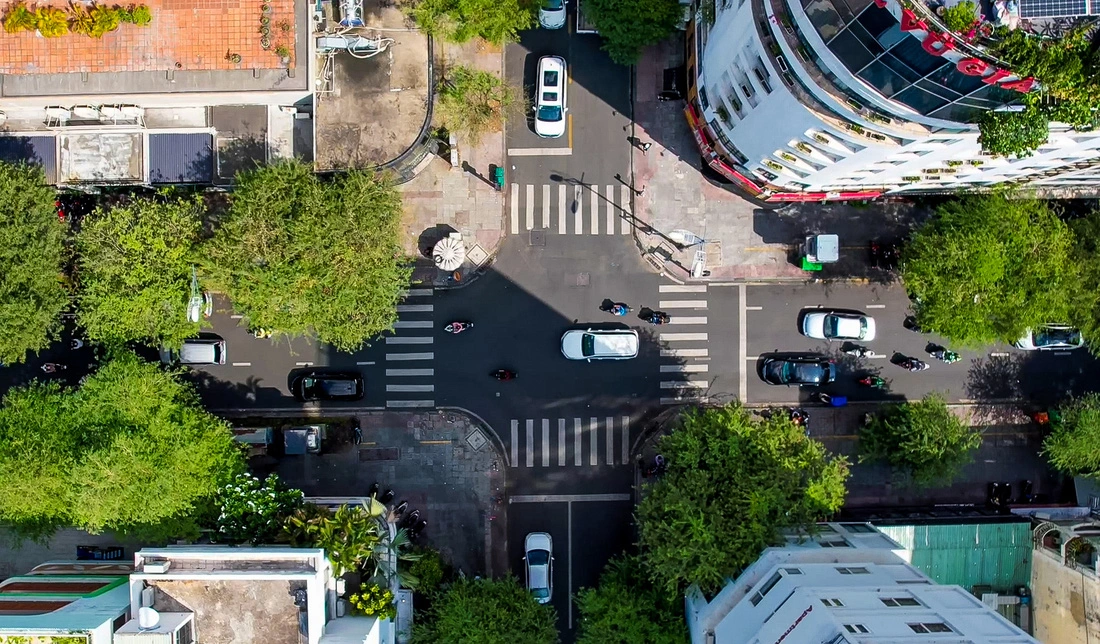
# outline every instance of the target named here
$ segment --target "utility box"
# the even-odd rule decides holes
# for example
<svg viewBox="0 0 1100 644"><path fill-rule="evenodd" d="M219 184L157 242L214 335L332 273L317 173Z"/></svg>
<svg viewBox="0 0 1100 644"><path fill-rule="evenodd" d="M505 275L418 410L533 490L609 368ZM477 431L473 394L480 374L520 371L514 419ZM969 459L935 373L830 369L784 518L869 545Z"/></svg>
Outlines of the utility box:
<svg viewBox="0 0 1100 644"><path fill-rule="evenodd" d="M813 235L805 237L804 250L804 255L806 262L813 264L819 264L834 263L839 260L839 239L837 235L833 234L823 234L821 235Z"/></svg>

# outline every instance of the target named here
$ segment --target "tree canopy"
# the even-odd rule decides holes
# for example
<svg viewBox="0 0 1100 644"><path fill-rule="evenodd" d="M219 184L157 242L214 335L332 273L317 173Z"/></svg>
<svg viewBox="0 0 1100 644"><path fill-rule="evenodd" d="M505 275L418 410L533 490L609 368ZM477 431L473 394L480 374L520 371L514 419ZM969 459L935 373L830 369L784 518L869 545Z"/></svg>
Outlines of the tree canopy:
<svg viewBox="0 0 1100 644"><path fill-rule="evenodd" d="M1000 112L991 110L984 113L979 121L979 136L978 141L984 153L996 155L1023 157L1031 156L1032 152L1045 143L1049 137L1049 121L1047 116L1035 106L1028 106L1021 111Z"/></svg>
<svg viewBox="0 0 1100 644"><path fill-rule="evenodd" d="M586 18L594 24L604 41L602 47L614 62L623 65L632 65L636 63L644 47L660 43L672 34L684 17L684 8L675 0L584 0L582 10Z"/></svg>
<svg viewBox="0 0 1100 644"><path fill-rule="evenodd" d="M232 299L234 308L253 325L291 336L311 333L341 351L358 350L367 340L393 328L397 317L396 308L412 272L403 260L400 240L401 199L391 183L370 172L353 171L323 182L308 165L299 161L285 161L239 174L230 209L203 254L211 281Z"/></svg>
<svg viewBox="0 0 1100 644"><path fill-rule="evenodd" d="M672 594L695 582L705 593L716 591L754 561L763 549L778 542L783 528L807 527L841 508L849 466L844 457L831 457L821 443L811 439L783 413L764 419L756 417L736 403L724 407L688 411L673 432L660 440L658 448L668 461L667 471L648 489L637 511L642 556L652 582Z"/></svg>
<svg viewBox="0 0 1100 644"><path fill-rule="evenodd" d="M1044 439L1043 452L1055 468L1070 475L1100 476L1100 394L1093 393L1072 400L1059 407L1056 414L1052 414L1051 433Z"/></svg>
<svg viewBox="0 0 1100 644"><path fill-rule="evenodd" d="M688 640L683 597L650 583L646 576L641 559L636 556L624 555L609 562L600 577L598 587L581 589L575 597L579 613L577 644L685 644Z"/></svg>
<svg viewBox="0 0 1100 644"><path fill-rule="evenodd" d="M1074 235L1043 200L1010 199L1003 193L954 199L938 207L935 217L920 229L903 251L902 278L913 300L919 327L939 333L959 344L973 346L999 341L1014 342L1028 330L1045 323L1073 320L1082 276L1074 260Z"/></svg>
<svg viewBox="0 0 1100 644"><path fill-rule="evenodd" d="M971 461L973 451L980 446L982 438L980 428L969 425L949 410L943 397L937 394L929 394L919 401L890 404L871 416L869 422L860 429L859 451L860 461L871 460L887 462L903 477L919 487L946 486L950 484L964 465Z"/></svg>
<svg viewBox="0 0 1100 644"><path fill-rule="evenodd" d="M476 143L483 134L501 130L507 114L520 102L520 90L509 84L497 74L461 65L454 65L447 70L438 92L438 114L442 123L452 131L466 136L472 143Z"/></svg>
<svg viewBox="0 0 1100 644"><path fill-rule="evenodd" d="M55 195L40 166L0 162L0 330L0 363L22 362L29 353L46 349L57 336L60 329L60 315L70 301L63 280L65 225L59 221L54 204Z"/></svg>
<svg viewBox="0 0 1100 644"><path fill-rule="evenodd" d="M83 381L79 389L65 389L55 382L36 382L8 391L0 408L0 518L27 532L43 533L67 524L97 532L109 529L124 532L188 518L212 499L219 487L243 468L243 462L226 423L203 410L192 387L180 381L177 376L128 352L119 352Z"/></svg>
<svg viewBox="0 0 1100 644"><path fill-rule="evenodd" d="M413 625L411 644L556 644L559 640L556 628L556 613L549 604L539 604L529 592L512 576L500 580L460 578L438 593L432 595L430 607Z"/></svg>
<svg viewBox="0 0 1100 644"><path fill-rule="evenodd" d="M79 258L78 295L80 321L89 339L107 344L141 341L177 347L199 330L199 324L187 321L187 311L195 249L200 239L204 207L199 197L174 197L166 194L157 199L136 198L112 208L99 210L84 220L75 240Z"/></svg>
<svg viewBox="0 0 1100 644"><path fill-rule="evenodd" d="M461 44L474 38L480 38L497 45L518 41L519 32L535 25L538 3L531 0L418 0L410 7L409 14L427 34Z"/></svg>

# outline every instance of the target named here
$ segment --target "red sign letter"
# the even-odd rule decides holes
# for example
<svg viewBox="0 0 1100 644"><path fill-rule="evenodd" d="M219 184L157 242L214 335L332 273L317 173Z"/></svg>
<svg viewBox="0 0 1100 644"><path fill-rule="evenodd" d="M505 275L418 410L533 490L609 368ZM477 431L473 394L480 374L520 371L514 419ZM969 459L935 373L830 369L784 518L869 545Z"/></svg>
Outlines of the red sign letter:
<svg viewBox="0 0 1100 644"><path fill-rule="evenodd" d="M982 82L991 85L997 84L1001 80L1011 75L1011 73L1005 70L997 68L993 68L993 73L982 78Z"/></svg>
<svg viewBox="0 0 1100 644"><path fill-rule="evenodd" d="M954 49L953 40L949 34L930 33L922 42L922 48L931 55L937 56L941 56L947 51Z"/></svg>
<svg viewBox="0 0 1100 644"><path fill-rule="evenodd" d="M1029 76L1028 78L1007 82L1000 85L1002 88L1015 90L1024 93L1028 93L1035 83L1035 79Z"/></svg>
<svg viewBox="0 0 1100 644"><path fill-rule="evenodd" d="M918 19L913 11L909 9L903 9L900 29L903 31L908 32L916 30L927 30L926 24L922 21Z"/></svg>
<svg viewBox="0 0 1100 644"><path fill-rule="evenodd" d="M877 7L882 8L886 8L887 6L887 1L885 0L874 0L874 3Z"/></svg>
<svg viewBox="0 0 1100 644"><path fill-rule="evenodd" d="M982 76L990 69L990 65L982 60L975 58L966 58L958 61L956 65L958 71L966 75L973 76Z"/></svg>

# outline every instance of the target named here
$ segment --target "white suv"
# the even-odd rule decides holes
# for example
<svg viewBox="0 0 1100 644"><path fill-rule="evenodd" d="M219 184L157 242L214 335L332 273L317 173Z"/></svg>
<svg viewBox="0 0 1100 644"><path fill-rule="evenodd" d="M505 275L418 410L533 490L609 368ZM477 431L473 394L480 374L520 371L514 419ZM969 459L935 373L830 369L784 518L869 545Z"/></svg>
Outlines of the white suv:
<svg viewBox="0 0 1100 644"><path fill-rule="evenodd" d="M566 64L563 58L555 56L545 56L540 59L538 65L538 80L535 99L535 131L540 137L549 138L561 137L565 132L566 126L567 98L566 94L567 78Z"/></svg>
<svg viewBox="0 0 1100 644"><path fill-rule="evenodd" d="M637 331L628 329L600 330L586 329L588 330L569 330L563 336L561 342L561 350L564 356L571 360L619 360L635 358L638 354L639 348L639 339Z"/></svg>
<svg viewBox="0 0 1100 644"><path fill-rule="evenodd" d="M524 558L525 568L526 586L538 603L543 604L550 602L552 594L552 540L550 534L543 532L533 532L526 536L524 546L525 553Z"/></svg>

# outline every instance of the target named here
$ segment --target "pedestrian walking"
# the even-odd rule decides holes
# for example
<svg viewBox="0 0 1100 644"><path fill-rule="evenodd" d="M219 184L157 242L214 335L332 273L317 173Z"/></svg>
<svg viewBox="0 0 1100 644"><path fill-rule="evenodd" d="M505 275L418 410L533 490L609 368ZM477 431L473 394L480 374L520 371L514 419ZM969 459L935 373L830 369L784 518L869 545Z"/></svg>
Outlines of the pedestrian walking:
<svg viewBox="0 0 1100 644"><path fill-rule="evenodd" d="M650 142L646 142L641 144L640 148L645 156L646 154L647 156L648 151L652 145L652 143Z"/></svg>

